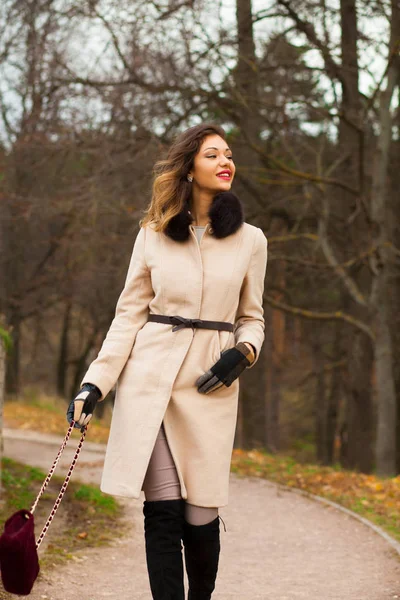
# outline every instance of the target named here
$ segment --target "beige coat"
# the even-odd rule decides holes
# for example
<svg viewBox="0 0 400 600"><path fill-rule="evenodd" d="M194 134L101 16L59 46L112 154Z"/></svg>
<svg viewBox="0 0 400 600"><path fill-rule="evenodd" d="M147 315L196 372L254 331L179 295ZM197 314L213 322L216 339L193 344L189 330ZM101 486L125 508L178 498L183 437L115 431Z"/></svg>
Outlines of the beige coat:
<svg viewBox="0 0 400 600"><path fill-rule="evenodd" d="M113 495L139 498L149 461L162 420L179 477L182 497L192 504L207 507L227 506L230 466L237 416L239 378L229 387L223 386L210 394L200 394L193 382L218 360L221 352L241 341L251 342L256 347L256 358L249 368L257 362L264 339L263 297L267 255L267 240L261 228L243 222L237 231L221 239L214 237L208 224L199 244L191 224L189 239L182 244L153 229L151 225L140 229L135 241L124 288L118 300L115 315L97 358L92 362L81 383L90 382L98 386L104 398L116 383L116 397L100 490ZM234 332L184 328L172 333L172 325L146 321L149 312L153 313L236 323Z"/></svg>

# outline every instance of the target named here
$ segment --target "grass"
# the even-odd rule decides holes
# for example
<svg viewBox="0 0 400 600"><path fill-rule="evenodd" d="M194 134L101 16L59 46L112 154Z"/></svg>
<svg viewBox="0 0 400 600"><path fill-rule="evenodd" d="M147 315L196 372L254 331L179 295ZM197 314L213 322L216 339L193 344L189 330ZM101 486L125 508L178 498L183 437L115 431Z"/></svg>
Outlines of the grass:
<svg viewBox="0 0 400 600"><path fill-rule="evenodd" d="M107 544L123 532L122 520L123 512L122 506L111 496L103 494L97 487L71 481L56 516L49 529L39 553L41 573L73 557L77 551L91 547L97 547ZM39 469L27 466L5 457L2 463L2 503L0 507L0 524L2 532L5 520L14 512L22 508L30 508L46 475ZM59 492L64 477L54 476L42 497L35 512L35 535L38 536ZM0 588L0 600L13 597Z"/></svg>
<svg viewBox="0 0 400 600"><path fill-rule="evenodd" d="M23 430L30 430L60 435L64 437L68 424L66 418L66 412L68 403L63 399L57 396L47 395L38 392L34 389L27 388L20 399L16 400L6 400L4 407L4 416L5 426L12 428ZM111 407L109 402L106 407L106 414L104 419L100 420L96 418L96 412L91 420L89 429L87 439L93 442L100 443L106 443L108 439L111 414Z"/></svg>

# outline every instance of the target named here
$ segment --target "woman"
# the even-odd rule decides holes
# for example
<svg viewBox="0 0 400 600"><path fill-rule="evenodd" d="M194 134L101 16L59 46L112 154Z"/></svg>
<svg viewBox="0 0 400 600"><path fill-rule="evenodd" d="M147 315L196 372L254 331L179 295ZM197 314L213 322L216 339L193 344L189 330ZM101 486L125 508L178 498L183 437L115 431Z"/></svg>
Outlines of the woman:
<svg viewBox="0 0 400 600"><path fill-rule="evenodd" d="M214 589L220 549L218 508L227 505L230 466L236 423L240 372L257 362L264 339L263 295L267 256L267 241L261 229L244 222L242 204L230 190L235 173L235 165L222 128L212 124L200 124L185 131L173 142L166 160L156 162L153 195L135 242L124 288L118 300L115 316L98 355L83 378L80 391L69 407L68 419L80 427L88 423L98 400L103 400L116 382L116 397L100 490L110 494L138 498L142 489L145 496L143 507L147 565L153 598L157 600L184 600L182 541L184 546L190 600L210 599Z"/></svg>

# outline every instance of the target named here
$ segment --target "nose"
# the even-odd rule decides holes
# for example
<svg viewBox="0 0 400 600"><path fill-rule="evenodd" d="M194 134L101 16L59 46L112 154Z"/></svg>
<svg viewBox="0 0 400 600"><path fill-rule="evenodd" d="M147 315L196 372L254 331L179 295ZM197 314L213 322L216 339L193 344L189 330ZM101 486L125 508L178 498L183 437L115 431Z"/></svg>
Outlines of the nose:
<svg viewBox="0 0 400 600"><path fill-rule="evenodd" d="M229 157L223 156L220 162L221 166L225 167L230 164L230 162L228 158Z"/></svg>

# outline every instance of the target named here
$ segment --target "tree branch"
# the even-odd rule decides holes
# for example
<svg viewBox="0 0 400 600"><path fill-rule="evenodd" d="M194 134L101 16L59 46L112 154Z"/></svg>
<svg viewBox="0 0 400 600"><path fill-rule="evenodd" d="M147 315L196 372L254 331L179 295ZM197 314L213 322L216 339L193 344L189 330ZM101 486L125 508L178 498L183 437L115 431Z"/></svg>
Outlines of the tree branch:
<svg viewBox="0 0 400 600"><path fill-rule="evenodd" d="M277 0L278 4L282 6L286 9L288 16L290 16L295 23L299 31L303 32L307 38L315 47L319 49L325 62L326 70L332 78L337 79L344 86L344 81L340 67L334 60L330 53L328 48L319 38L311 22L303 21L299 15L297 9L293 9L291 0Z"/></svg>
<svg viewBox="0 0 400 600"><path fill-rule="evenodd" d="M114 47L125 69L130 73L130 67L122 51L117 37L112 28L110 24L104 16L100 14L99 10L94 9L94 13L98 18L102 22L109 33L112 39Z"/></svg>
<svg viewBox="0 0 400 600"><path fill-rule="evenodd" d="M327 228L327 224L329 216L329 204L326 197L321 190L319 190L322 194L322 215L319 221L318 229L320 244L328 264L330 264L334 271L342 281L354 301L363 306L367 306L367 301L354 281L340 264L336 257L332 248L328 240Z"/></svg>
<svg viewBox="0 0 400 600"><path fill-rule="evenodd" d="M377 96L380 93L383 82L388 73L389 70L394 60L398 58L400 46L400 40L397 40L391 49L387 63L384 71L373 93L369 99L364 111L364 116L366 116L373 105Z"/></svg>
<svg viewBox="0 0 400 600"><path fill-rule="evenodd" d="M265 160L276 165L276 167L282 171L300 179L318 183L336 186L356 196L360 195L358 190L349 186L345 183L336 179L324 177L290 168L281 161L270 154L263 151L258 145L247 139L246 140L253 149ZM245 132L243 132L244 136Z"/></svg>
<svg viewBox="0 0 400 600"><path fill-rule="evenodd" d="M344 321L367 334L375 342L375 336L370 327L366 324L341 311L329 312L316 312L311 310L294 307L282 302L278 301L267 295L264 295L265 301L271 306L288 313L308 319L313 320L332 321L337 320Z"/></svg>
<svg viewBox="0 0 400 600"><path fill-rule="evenodd" d="M268 244L270 245L276 243L282 243L300 239L307 239L314 242L318 242L320 237L316 234L308 233L299 233L297 234L287 234L279 236L274 236L268 237Z"/></svg>

